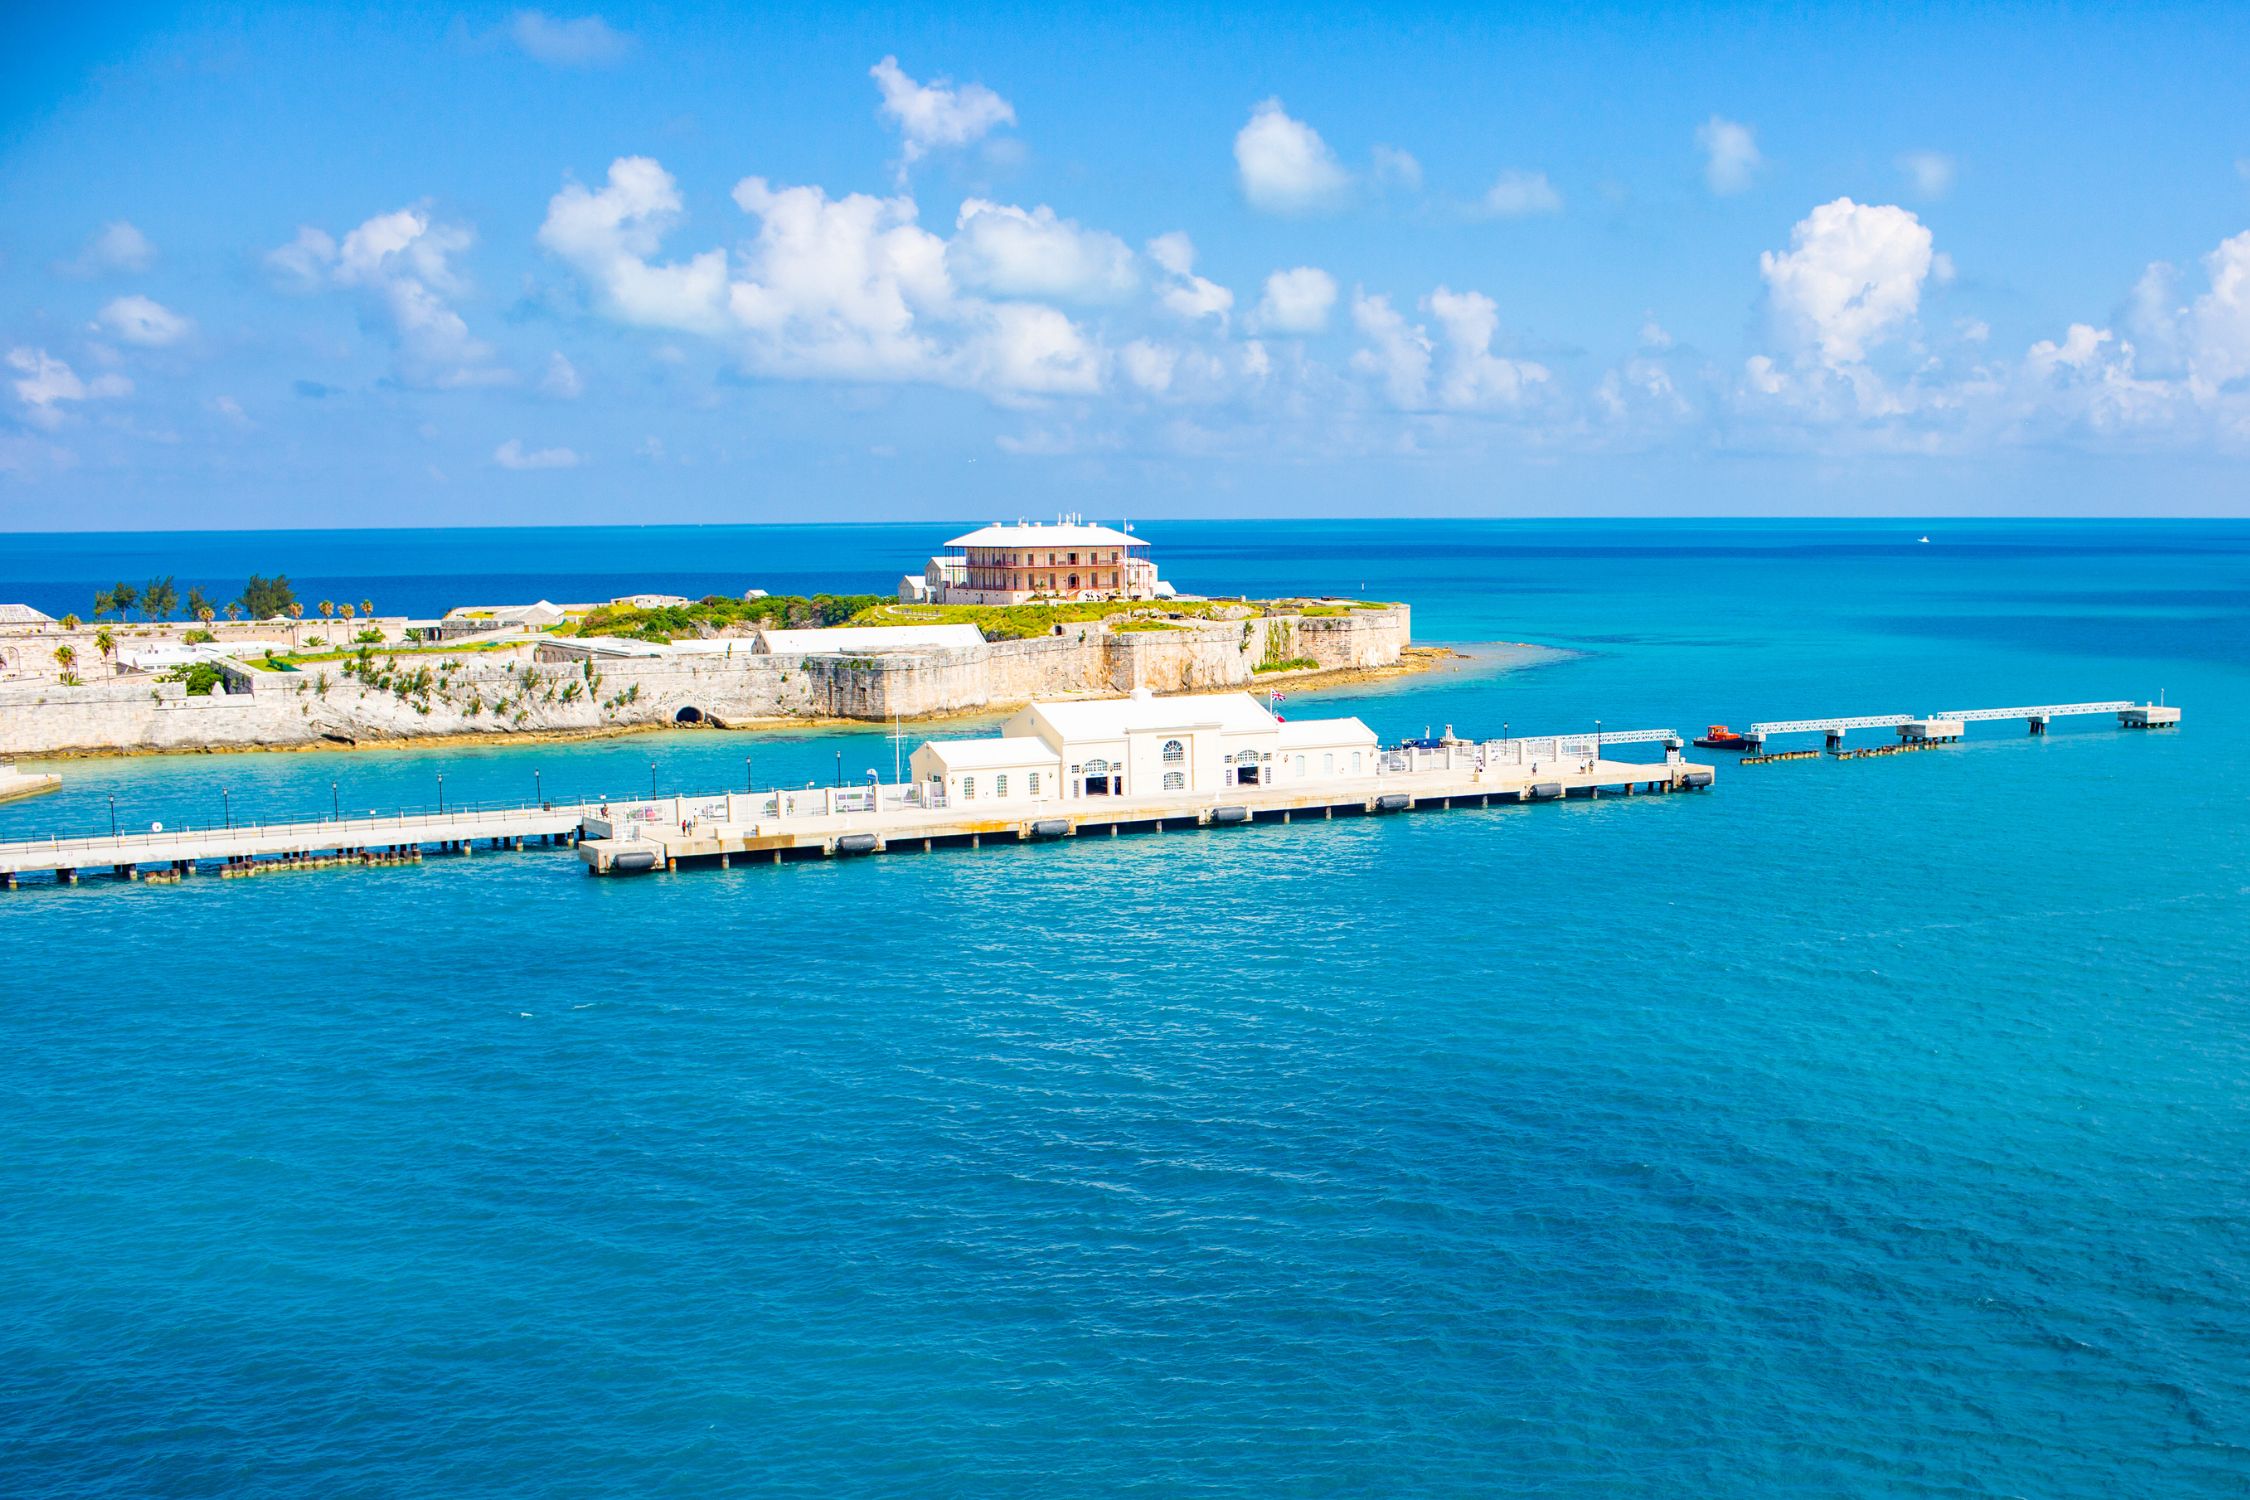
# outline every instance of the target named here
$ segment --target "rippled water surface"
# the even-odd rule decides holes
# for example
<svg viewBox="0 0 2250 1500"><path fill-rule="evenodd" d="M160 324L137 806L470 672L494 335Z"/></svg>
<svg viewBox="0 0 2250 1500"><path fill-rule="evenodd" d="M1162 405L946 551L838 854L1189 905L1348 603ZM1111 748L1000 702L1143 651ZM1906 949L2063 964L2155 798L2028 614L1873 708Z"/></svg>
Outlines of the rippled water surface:
<svg viewBox="0 0 2250 1500"><path fill-rule="evenodd" d="M2068 720L2044 741L1999 724L1929 755L1733 768L1712 793L609 880L545 851L176 887L30 885L0 900L0 1489L12 1495L526 1494L2241 1495L2250 1478L2250 778L2250 527L1980 525L1674 525L1149 526L1167 570L1189 588L1318 587L1412 601L1422 639L1541 642L1567 653L1529 670L1464 669L1286 706L1361 713L1383 733L1633 727L2164 694L2188 713L2173 734ZM67 762L62 795L0 809L6 836L180 820L375 806L559 792L720 787L891 765L882 732L754 737L703 731L570 746ZM669 574L648 532L398 537L358 552L318 538L205 539L213 572L286 569L338 596L566 595L619 585L875 587L925 536L842 528L702 533L693 576ZM69 608L102 543L12 538L0 595Z"/></svg>

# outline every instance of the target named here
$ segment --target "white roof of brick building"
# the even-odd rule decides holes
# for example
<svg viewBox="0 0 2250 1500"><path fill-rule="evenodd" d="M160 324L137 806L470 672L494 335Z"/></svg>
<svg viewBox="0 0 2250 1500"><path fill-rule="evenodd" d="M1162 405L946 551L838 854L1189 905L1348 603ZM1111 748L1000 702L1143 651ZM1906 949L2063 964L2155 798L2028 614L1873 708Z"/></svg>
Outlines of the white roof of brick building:
<svg viewBox="0 0 2250 1500"><path fill-rule="evenodd" d="M1146 544L1140 537L1099 525L1018 523L1014 524L993 524L947 542L947 547L1000 547L1141 546Z"/></svg>
<svg viewBox="0 0 2250 1500"><path fill-rule="evenodd" d="M0 603L0 625L32 625L54 623L53 618L25 604L17 603Z"/></svg>

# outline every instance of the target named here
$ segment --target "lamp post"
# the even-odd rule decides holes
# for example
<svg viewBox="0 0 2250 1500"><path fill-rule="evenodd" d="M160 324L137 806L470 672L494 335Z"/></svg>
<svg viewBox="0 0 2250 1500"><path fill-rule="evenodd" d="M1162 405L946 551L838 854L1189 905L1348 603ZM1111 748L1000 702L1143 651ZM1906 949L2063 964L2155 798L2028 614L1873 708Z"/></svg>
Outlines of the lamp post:
<svg viewBox="0 0 2250 1500"><path fill-rule="evenodd" d="M118 837L118 828L116 814L116 802L114 793L110 793L109 800L110 818L113 838Z"/></svg>
<svg viewBox="0 0 2250 1500"><path fill-rule="evenodd" d="M650 771L651 801L655 800L657 796L657 764L652 761L649 767Z"/></svg>
<svg viewBox="0 0 2250 1500"><path fill-rule="evenodd" d="M222 802L226 828L231 829L231 797L229 789L222 787Z"/></svg>
<svg viewBox="0 0 2250 1500"><path fill-rule="evenodd" d="M754 793L754 782L752 772L752 757L745 756L745 787L746 795Z"/></svg>
<svg viewBox="0 0 2250 1500"><path fill-rule="evenodd" d="M836 766L834 784L839 790L842 786L841 759L841 751L837 750L835 754Z"/></svg>
<svg viewBox="0 0 2250 1500"><path fill-rule="evenodd" d="M535 804L544 810L542 773L536 768L534 772L535 786Z"/></svg>
<svg viewBox="0 0 2250 1500"><path fill-rule="evenodd" d="M332 799L332 821L340 821L340 796L337 782L333 779L331 783Z"/></svg>
<svg viewBox="0 0 2250 1500"><path fill-rule="evenodd" d="M438 811L441 815L444 811L443 790L443 784L444 778L442 773L438 773L436 777L438 805Z"/></svg>

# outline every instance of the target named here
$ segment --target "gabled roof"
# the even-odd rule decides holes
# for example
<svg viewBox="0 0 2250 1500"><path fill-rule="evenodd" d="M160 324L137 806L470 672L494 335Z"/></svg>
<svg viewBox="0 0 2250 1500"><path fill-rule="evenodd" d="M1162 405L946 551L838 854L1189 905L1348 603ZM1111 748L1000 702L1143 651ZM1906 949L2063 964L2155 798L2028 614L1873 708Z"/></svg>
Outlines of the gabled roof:
<svg viewBox="0 0 2250 1500"><path fill-rule="evenodd" d="M1231 733L1272 731L1275 719L1250 694L1238 692L1158 698L1146 697L1076 702L1042 702L1031 705L1032 711L1068 741L1116 739L1128 733L1208 727Z"/></svg>
<svg viewBox="0 0 2250 1500"><path fill-rule="evenodd" d="M54 618L28 605L19 603L0 603L0 625L29 625L54 623Z"/></svg>
<svg viewBox="0 0 2250 1500"><path fill-rule="evenodd" d="M927 742L919 749L929 751L950 770L961 771L1059 765L1058 753L1042 740L1030 735L981 739L935 740Z"/></svg>

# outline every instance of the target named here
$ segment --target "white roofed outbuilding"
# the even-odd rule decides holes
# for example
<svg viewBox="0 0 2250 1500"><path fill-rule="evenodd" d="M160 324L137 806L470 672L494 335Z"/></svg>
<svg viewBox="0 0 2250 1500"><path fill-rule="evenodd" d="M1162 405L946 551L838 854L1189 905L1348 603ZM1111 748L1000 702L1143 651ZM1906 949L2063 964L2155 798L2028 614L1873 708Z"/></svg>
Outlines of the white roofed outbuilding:
<svg viewBox="0 0 2250 1500"><path fill-rule="evenodd" d="M1059 800L1076 804L1089 799L1220 793L1229 787L1343 781L1377 774L1377 741L1374 732L1356 717L1282 722L1247 692L1160 697L1141 691L1128 698L1034 703L1005 721L1000 735L991 739L931 742L915 752L913 776L922 784L935 783L949 805L997 800L1004 782L1007 800Z"/></svg>

